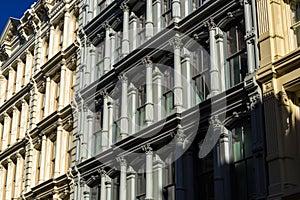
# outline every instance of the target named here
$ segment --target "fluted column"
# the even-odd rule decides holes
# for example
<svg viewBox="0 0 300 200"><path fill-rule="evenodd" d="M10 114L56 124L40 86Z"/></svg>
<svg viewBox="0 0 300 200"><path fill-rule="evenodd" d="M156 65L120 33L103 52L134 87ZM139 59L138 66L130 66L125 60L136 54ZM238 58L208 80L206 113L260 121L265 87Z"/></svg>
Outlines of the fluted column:
<svg viewBox="0 0 300 200"><path fill-rule="evenodd" d="M12 193L13 187L14 171L14 167L15 167L13 162L9 157L7 160L8 165L7 163L7 169L6 186L6 195L5 195L7 200L13 198Z"/></svg>
<svg viewBox="0 0 300 200"><path fill-rule="evenodd" d="M72 35L71 37L70 34L74 33L69 31L69 27L71 22L70 21L70 14L68 10L65 10L64 17L64 22L63 33L62 50L63 50L67 47L69 46L70 42L69 40L72 39Z"/></svg>
<svg viewBox="0 0 300 200"><path fill-rule="evenodd" d="M180 21L181 17L181 7L180 3L181 4L180 0L172 0L172 13L174 22L178 23Z"/></svg>
<svg viewBox="0 0 300 200"><path fill-rule="evenodd" d="M182 111L183 103L183 96L182 98L183 93L182 89L181 70L181 45L182 45L180 36L177 33L172 40L170 42L174 49L174 90L174 107L177 113Z"/></svg>
<svg viewBox="0 0 300 200"><path fill-rule="evenodd" d="M55 29L54 25L51 24L50 27L49 43L48 59L48 60L51 59L51 58L54 54L54 47L55 33Z"/></svg>
<svg viewBox="0 0 300 200"><path fill-rule="evenodd" d="M111 55L110 42L110 29L111 29L108 23L106 23L105 26L106 31L105 34L105 44L104 61L104 73L107 73L111 68L111 63L110 65L111 60L110 59Z"/></svg>
<svg viewBox="0 0 300 200"><path fill-rule="evenodd" d="M112 70L114 63L115 65L115 60L116 48L115 35L115 31L112 29L110 29L110 40L111 46L110 44L111 50L111 55L110 53L111 57L110 59L111 61L111 68Z"/></svg>
<svg viewBox="0 0 300 200"><path fill-rule="evenodd" d="M15 71L11 66L9 69L8 83L7 96L7 100L11 98L13 94L15 88L14 83L15 85Z"/></svg>
<svg viewBox="0 0 300 200"><path fill-rule="evenodd" d="M32 71L33 65L33 57L30 51L28 50L27 49L26 56L25 72L24 83L25 85L29 83Z"/></svg>
<svg viewBox="0 0 300 200"><path fill-rule="evenodd" d="M60 168L61 162L63 162L60 157L62 156L60 155L65 153L63 148L62 147L62 140L63 124L61 119L59 119L57 123L56 143L55 154L56 155L55 159L54 176L55 177L59 176L62 172L62 169Z"/></svg>
<svg viewBox="0 0 300 200"><path fill-rule="evenodd" d="M46 81L45 96L44 115L45 117L49 115L50 111L50 106L51 90L51 79L48 75L48 77L46 77ZM52 97L54 98L53 95Z"/></svg>
<svg viewBox="0 0 300 200"><path fill-rule="evenodd" d="M12 130L10 134L10 145L13 145L15 143L18 136L19 128L19 121L20 113L17 107L14 106L13 108L12 117L12 121L11 130Z"/></svg>
<svg viewBox="0 0 300 200"><path fill-rule="evenodd" d="M121 125L120 130L120 139L123 139L127 137L128 135L128 112L127 108L128 98L127 93L128 95L128 80L126 76L125 75L121 75L120 77L119 75L119 79L121 79L122 85L122 89L121 96L122 94L121 101L121 108L120 125Z"/></svg>
<svg viewBox="0 0 300 200"><path fill-rule="evenodd" d="M151 145L146 145L142 147L146 154L146 191L145 200L151 200L155 199L153 197L153 152L151 147L149 146Z"/></svg>
<svg viewBox="0 0 300 200"><path fill-rule="evenodd" d="M22 191L22 187L23 179L22 181L23 173L23 158L21 154L19 153L17 153L17 159L16 168L15 185L14 194L14 198L17 198L21 196L22 195L20 195Z"/></svg>
<svg viewBox="0 0 300 200"><path fill-rule="evenodd" d="M61 67L60 82L60 88L59 95L58 110L61 110L64 106L66 93L70 92L68 88L65 87L66 81L66 70L67 70L65 65L65 61L64 60Z"/></svg>
<svg viewBox="0 0 300 200"><path fill-rule="evenodd" d="M146 30L145 34L146 40L150 39L153 35L153 15L152 0L146 0L146 15L145 28Z"/></svg>
<svg viewBox="0 0 300 200"><path fill-rule="evenodd" d="M23 61L20 59L19 58L17 65L16 80L16 87L15 85L16 89L15 90L16 92L20 91L21 88L24 83L23 81L24 65Z"/></svg>
<svg viewBox="0 0 300 200"><path fill-rule="evenodd" d="M114 138L113 131L114 122L113 117L113 102L112 98L109 98L108 105L108 113L109 119L108 124L109 122L108 131L108 147L110 148L113 142L113 136Z"/></svg>
<svg viewBox="0 0 300 200"><path fill-rule="evenodd" d="M0 74L0 106L3 104L6 96L6 89L7 81L4 75Z"/></svg>
<svg viewBox="0 0 300 200"><path fill-rule="evenodd" d="M45 135L43 135L42 138L41 150L40 155L41 164L40 169L39 179L39 183L41 183L45 181L45 171L46 163L46 159L47 139Z"/></svg>
<svg viewBox="0 0 300 200"><path fill-rule="evenodd" d="M136 131L136 110L137 106L136 97L136 88L133 83L130 83L128 90L128 95L129 101L131 106L129 106L130 110L128 110L130 118L129 121L129 132L130 134L134 134Z"/></svg>
<svg viewBox="0 0 300 200"><path fill-rule="evenodd" d="M5 178L6 170L2 164L0 164L0 180L4 180L2 181L0 181L0 198L3 199L4 199L5 187L5 180L4 182Z"/></svg>
<svg viewBox="0 0 300 200"><path fill-rule="evenodd" d="M109 98L107 93L105 92L103 95L103 125L101 139L101 151L103 151L107 150L108 146L108 131L109 121L108 104L108 98Z"/></svg>
<svg viewBox="0 0 300 200"><path fill-rule="evenodd" d="M129 54L129 8L124 1L121 5L121 9L123 10L123 29L122 46L122 56L124 57Z"/></svg>
<svg viewBox="0 0 300 200"><path fill-rule="evenodd" d="M126 178L127 174L127 161L123 158L125 157L118 157L117 160L120 164L120 185L119 198L120 196L119 200L126 200L127 184Z"/></svg>
<svg viewBox="0 0 300 200"><path fill-rule="evenodd" d="M20 126L19 135L18 139L21 139L25 137L25 135L27 128L28 112L28 107L27 103L25 99L22 99L21 115L20 120Z"/></svg>
<svg viewBox="0 0 300 200"><path fill-rule="evenodd" d="M143 59L142 63L145 65L146 69L146 99L145 116L145 121L147 125L148 126L152 124L153 122L153 89L152 80L153 82L152 71L153 65L151 59L150 61L150 57L147 56L147 57Z"/></svg>
<svg viewBox="0 0 300 200"><path fill-rule="evenodd" d="M2 145L2 151L6 149L8 146L9 145L8 142L11 125L11 120L10 116L6 113L4 113L4 126L3 130Z"/></svg>

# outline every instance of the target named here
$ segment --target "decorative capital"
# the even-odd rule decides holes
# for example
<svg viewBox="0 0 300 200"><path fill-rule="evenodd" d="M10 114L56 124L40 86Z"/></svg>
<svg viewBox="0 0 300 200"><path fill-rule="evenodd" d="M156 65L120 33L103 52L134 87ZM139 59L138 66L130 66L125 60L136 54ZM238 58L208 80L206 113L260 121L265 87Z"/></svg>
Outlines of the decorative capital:
<svg viewBox="0 0 300 200"><path fill-rule="evenodd" d="M141 62L143 62L141 63L147 67L152 66L152 62L150 56L147 56L143 58Z"/></svg>
<svg viewBox="0 0 300 200"><path fill-rule="evenodd" d="M254 110L256 107L261 101L261 95L258 93L256 93L250 96L249 97L249 102L247 103L247 107L249 111Z"/></svg>
<svg viewBox="0 0 300 200"><path fill-rule="evenodd" d="M120 6L120 7L123 11L124 12L129 12L129 8L127 4L127 2L122 2Z"/></svg>
<svg viewBox="0 0 300 200"><path fill-rule="evenodd" d="M119 74L118 79L122 81L123 82L127 82L128 80L128 78L126 77L124 73L120 73L122 74Z"/></svg>
<svg viewBox="0 0 300 200"><path fill-rule="evenodd" d="M145 145L144 145L141 147L143 151L147 154L153 154L153 150L150 145L151 144L147 144Z"/></svg>
<svg viewBox="0 0 300 200"><path fill-rule="evenodd" d="M127 162L124 158L124 156L120 156L116 158L117 162L119 162L121 166L127 166Z"/></svg>
<svg viewBox="0 0 300 200"><path fill-rule="evenodd" d="M183 44L182 45L181 39L179 34L175 34L175 35L169 42L170 45L173 46L174 49L180 49Z"/></svg>
<svg viewBox="0 0 300 200"><path fill-rule="evenodd" d="M211 116L210 120L209 118L209 123L211 124L214 129L221 129L222 125L222 123L219 119L217 115L213 115L215 116Z"/></svg>
<svg viewBox="0 0 300 200"><path fill-rule="evenodd" d="M184 143L186 136L184 133L184 132L181 125L180 124L177 126L176 141L178 143L182 143L180 144Z"/></svg>
<svg viewBox="0 0 300 200"><path fill-rule="evenodd" d="M108 95L106 88L104 88L100 90L100 95L104 97L107 97Z"/></svg>
<svg viewBox="0 0 300 200"><path fill-rule="evenodd" d="M216 26L216 25L212 18L209 18L208 20L204 22L204 26L208 28L210 30L214 29Z"/></svg>

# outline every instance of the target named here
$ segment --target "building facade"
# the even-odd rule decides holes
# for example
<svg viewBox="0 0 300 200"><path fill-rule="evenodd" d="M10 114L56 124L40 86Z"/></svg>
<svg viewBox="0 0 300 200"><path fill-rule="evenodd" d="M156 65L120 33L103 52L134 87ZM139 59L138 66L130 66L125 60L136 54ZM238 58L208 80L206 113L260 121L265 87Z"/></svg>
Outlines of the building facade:
<svg viewBox="0 0 300 200"><path fill-rule="evenodd" d="M78 19L79 9L77 1L39 0L28 9L20 19L10 18L1 36L0 43L0 137L0 199L6 200L17 199L70 199L72 195L72 176L69 169L74 165L75 153L73 122L72 114L74 109L71 103L73 98L75 83L75 76L77 67L77 55L79 51L77 40Z"/></svg>
<svg viewBox="0 0 300 200"><path fill-rule="evenodd" d="M299 66L300 60L300 5L299 1L281 1L257 0L259 32L260 62L261 66L257 73L257 80L261 83L264 99L264 103L266 131L266 137L267 155L266 160L269 173L269 192L268 199L300 199L300 175L299 171L300 163L299 145L300 125L300 85L299 78L300 70Z"/></svg>
<svg viewBox="0 0 300 200"><path fill-rule="evenodd" d="M268 188L262 96L260 88L255 79L255 73L259 66L258 39L256 17L256 1L244 0L240 1L230 0L209 1L205 0L153 0L101 1L87 0L82 2L79 18L79 33L81 53L79 70L76 79L75 97L77 109L74 119L76 138L76 164L72 171L74 178L74 199L128 200L133 199L145 200L202 199L267 199Z"/></svg>

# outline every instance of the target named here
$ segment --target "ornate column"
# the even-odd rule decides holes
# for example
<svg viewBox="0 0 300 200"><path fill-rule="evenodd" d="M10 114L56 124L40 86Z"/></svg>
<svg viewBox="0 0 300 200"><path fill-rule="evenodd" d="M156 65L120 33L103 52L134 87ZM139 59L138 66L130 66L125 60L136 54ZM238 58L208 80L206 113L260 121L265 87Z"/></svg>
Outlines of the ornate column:
<svg viewBox="0 0 300 200"><path fill-rule="evenodd" d="M2 164L0 164L0 180L4 180L0 182L0 198L3 198L5 191L5 180L4 182L5 178L6 170Z"/></svg>
<svg viewBox="0 0 300 200"><path fill-rule="evenodd" d="M46 78L45 98L44 113L44 115L45 117L49 115L50 111L50 105L51 89L51 79L48 75ZM53 95L52 97L54 98Z"/></svg>
<svg viewBox="0 0 300 200"><path fill-rule="evenodd" d="M210 97L214 96L220 92L220 85L219 80L220 80L219 76L219 72L217 64L218 60L217 62L218 56L217 58L216 43L216 37L215 39L216 33L216 26L214 22L213 22L211 18L210 20L205 22L205 26L208 27L209 31L209 35L210 53L210 82L211 90L209 95Z"/></svg>
<svg viewBox="0 0 300 200"><path fill-rule="evenodd" d="M56 140L55 154L56 157L55 158L54 176L54 177L58 177L61 173L63 173L61 168L60 167L62 161L63 163L63 160L61 160L61 156L66 153L62 147L62 143L63 127L62 119L58 119L57 123ZM49 152L49 149L48 150Z"/></svg>
<svg viewBox="0 0 300 200"><path fill-rule="evenodd" d="M105 44L104 61L104 74L108 72L111 68L111 63L109 62L111 62L110 58L111 54L110 43L110 29L111 29L107 21L105 24L105 31L106 29L105 36Z"/></svg>
<svg viewBox="0 0 300 200"><path fill-rule="evenodd" d="M60 110L64 107L65 103L65 99L66 93L70 92L68 87L67 89L65 86L66 82L67 84L66 77L66 72L67 68L65 64L66 64L64 58L62 61L60 77L60 84L59 97L58 106L58 110Z"/></svg>
<svg viewBox="0 0 300 200"><path fill-rule="evenodd" d="M19 126L20 113L17 107L15 106L13 107L12 118L12 122L11 129L12 131L10 133L10 145L13 145L15 143L18 136Z"/></svg>
<svg viewBox="0 0 300 200"><path fill-rule="evenodd" d="M146 13L145 30L146 31L145 34L146 40L149 40L153 35L153 16L152 11L153 13L152 3L153 5L152 0L146 0Z"/></svg>
<svg viewBox="0 0 300 200"><path fill-rule="evenodd" d="M146 191L145 200L151 200L155 199L153 197L153 153L152 149L149 144L146 145L141 148L145 151L146 155Z"/></svg>
<svg viewBox="0 0 300 200"><path fill-rule="evenodd" d="M23 159L21 154L19 153L17 153L17 157L16 170L15 183L14 194L14 198L16 199L22 195L20 195L22 191L22 187L23 179L22 181L23 173Z"/></svg>
<svg viewBox="0 0 300 200"><path fill-rule="evenodd" d="M68 40L72 39L72 35L69 35L74 33L70 31L69 32L69 27L71 22L70 21L70 14L67 8L66 10L65 8L64 19L63 36L62 46L62 50L63 50L69 46L70 45L70 41Z"/></svg>
<svg viewBox="0 0 300 200"><path fill-rule="evenodd" d="M159 69L158 67L155 67L153 74L153 81L154 95L153 100L154 98L154 121L159 121L162 117L162 82L162 74Z"/></svg>
<svg viewBox="0 0 300 200"><path fill-rule="evenodd" d="M111 60L110 58L111 64L111 69L113 69L113 65L115 64L115 55L116 47L115 36L115 32L111 27L110 32L110 38L111 46L110 44L111 50L111 54L110 54L111 56Z"/></svg>
<svg viewBox="0 0 300 200"><path fill-rule="evenodd" d="M128 112L127 108L128 98L127 93L128 95L128 80L126 76L124 75L120 75L119 78L121 80L122 84L122 89L121 96L122 94L121 101L121 108L120 125L120 139L123 139L127 137L128 135Z"/></svg>
<svg viewBox="0 0 300 200"><path fill-rule="evenodd" d="M153 82L152 71L153 65L151 59L150 61L150 57L146 56L142 61L143 65L145 65L146 69L146 98L145 117L145 121L147 125L148 126L152 124L153 122L153 89L152 80Z"/></svg>
<svg viewBox="0 0 300 200"><path fill-rule="evenodd" d="M176 111L177 112L181 112L183 107L183 100L182 93L183 95L182 89L181 70L181 45L182 47L181 39L179 34L176 34L172 39L170 42L174 49L174 92L174 107Z"/></svg>
<svg viewBox="0 0 300 200"><path fill-rule="evenodd" d="M2 145L2 151L3 151L7 148L9 144L7 143L10 141L8 141L11 125L11 120L10 116L6 113L4 113L4 126L3 130Z"/></svg>
<svg viewBox="0 0 300 200"><path fill-rule="evenodd" d="M16 86L15 90L16 92L20 91L20 90L24 83L23 80L24 64L22 60L20 59L18 59L17 64L16 80L16 84L15 88Z"/></svg>
<svg viewBox="0 0 300 200"><path fill-rule="evenodd" d="M26 57L25 72L24 83L25 85L29 83L32 71L33 65L33 57L30 51L28 49L26 52Z"/></svg>
<svg viewBox="0 0 300 200"><path fill-rule="evenodd" d="M123 156L122 157L118 157L117 160L120 164L120 184L119 189L120 187L119 198L120 196L119 200L126 200L127 182L126 183L127 169L127 163Z"/></svg>
<svg viewBox="0 0 300 200"><path fill-rule="evenodd" d="M122 2L121 7L121 8L123 11L123 30L122 47L122 56L124 57L129 54L129 8L125 2Z"/></svg>
<svg viewBox="0 0 300 200"><path fill-rule="evenodd" d="M113 142L113 127L114 123L113 116L113 102L112 98L109 98L108 105L108 112L109 120L108 124L109 122L108 131L108 147L112 147L111 146Z"/></svg>
<svg viewBox="0 0 300 200"><path fill-rule="evenodd" d="M180 21L181 17L181 7L180 2L181 4L180 0L172 0L172 13L174 21L174 22L178 23Z"/></svg>
<svg viewBox="0 0 300 200"><path fill-rule="evenodd" d="M137 106L136 99L136 89L133 83L130 83L128 90L128 98L130 103L129 104L129 110L128 110L130 118L129 119L129 132L130 134L134 134L136 131L136 110Z"/></svg>
<svg viewBox="0 0 300 200"><path fill-rule="evenodd" d="M11 98L15 90L15 85L14 87L15 81L15 70L11 67L9 67L8 85L7 94L7 100Z"/></svg>
<svg viewBox="0 0 300 200"><path fill-rule="evenodd" d="M6 89L7 81L4 75L3 76L0 70L0 105L1 107L4 102L6 95Z"/></svg>
<svg viewBox="0 0 300 200"><path fill-rule="evenodd" d="M108 104L108 95L105 90L103 93L102 91L103 99L103 125L101 139L101 151L105 151L109 147L108 144L109 137L108 133L109 125L109 121Z"/></svg>
<svg viewBox="0 0 300 200"><path fill-rule="evenodd" d="M190 80L192 80L191 74L191 72L190 53L188 49L184 48L183 51L182 67L182 74L184 78L183 79L182 84L184 89L183 92L183 107L186 108L191 108L192 104L192 85L190 84Z"/></svg>
<svg viewBox="0 0 300 200"><path fill-rule="evenodd" d="M41 148L40 157L41 163L40 170L39 179L39 183L41 183L45 181L45 171L46 163L46 159L47 139L45 135L42 135L42 141Z"/></svg>
<svg viewBox="0 0 300 200"><path fill-rule="evenodd" d="M13 198L12 193L13 187L14 171L14 167L15 167L13 162L9 157L7 160L8 165L7 163L7 170L6 187L6 199L11 199Z"/></svg>

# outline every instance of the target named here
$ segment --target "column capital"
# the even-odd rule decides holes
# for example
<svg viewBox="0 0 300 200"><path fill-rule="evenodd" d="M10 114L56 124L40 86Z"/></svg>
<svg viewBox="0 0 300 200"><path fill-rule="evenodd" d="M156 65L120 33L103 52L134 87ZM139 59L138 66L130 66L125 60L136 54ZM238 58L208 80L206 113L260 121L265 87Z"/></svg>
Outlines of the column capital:
<svg viewBox="0 0 300 200"><path fill-rule="evenodd" d="M117 162L119 162L121 166L127 166L127 162L124 157L125 156L120 156L116 158Z"/></svg>
<svg viewBox="0 0 300 200"><path fill-rule="evenodd" d="M107 30L110 30L111 27L108 21L105 21L103 27L104 28Z"/></svg>
<svg viewBox="0 0 300 200"><path fill-rule="evenodd" d="M180 35L179 34L175 34L175 35L169 42L170 45L173 46L174 49L180 49L183 44L182 44Z"/></svg>
<svg viewBox="0 0 300 200"><path fill-rule="evenodd" d="M204 26L208 28L210 30L211 30L217 27L213 19L211 18L208 19L208 20L204 22Z"/></svg>
<svg viewBox="0 0 300 200"><path fill-rule="evenodd" d="M186 136L184 133L184 132L181 125L180 124L177 126L176 135L176 143L179 144L183 144L185 140Z"/></svg>
<svg viewBox="0 0 300 200"><path fill-rule="evenodd" d="M12 163L13 162L11 158L7 158L6 160L8 164Z"/></svg>
<svg viewBox="0 0 300 200"><path fill-rule="evenodd" d="M14 112L18 110L18 109L15 104L12 108L13 113Z"/></svg>
<svg viewBox="0 0 300 200"><path fill-rule="evenodd" d="M144 145L141 147L143 151L147 154L153 154L153 150L150 145L151 144L147 144L145 145Z"/></svg>
<svg viewBox="0 0 300 200"><path fill-rule="evenodd" d="M22 157L22 156L18 151L16 154L17 159L23 158Z"/></svg>
<svg viewBox="0 0 300 200"><path fill-rule="evenodd" d="M107 175L107 173L103 168L100 168L96 171L102 176L100 177L105 176Z"/></svg>
<svg viewBox="0 0 300 200"><path fill-rule="evenodd" d="M127 2L122 2L120 6L120 7L123 11L124 12L129 12L129 8L127 4Z"/></svg>
<svg viewBox="0 0 300 200"><path fill-rule="evenodd" d="M221 121L220 121L218 116L216 115L214 115L210 117L209 122L211 126L212 124L213 129L221 129L221 128L223 125Z"/></svg>
<svg viewBox="0 0 300 200"><path fill-rule="evenodd" d="M128 79L124 73L120 73L118 76L118 79L122 81L123 82L128 82Z"/></svg>
<svg viewBox="0 0 300 200"><path fill-rule="evenodd" d="M145 56L142 60L141 62L143 62L141 63L147 67L152 67L153 62L152 61L150 56Z"/></svg>

